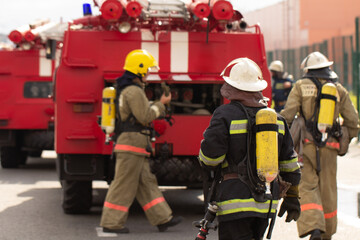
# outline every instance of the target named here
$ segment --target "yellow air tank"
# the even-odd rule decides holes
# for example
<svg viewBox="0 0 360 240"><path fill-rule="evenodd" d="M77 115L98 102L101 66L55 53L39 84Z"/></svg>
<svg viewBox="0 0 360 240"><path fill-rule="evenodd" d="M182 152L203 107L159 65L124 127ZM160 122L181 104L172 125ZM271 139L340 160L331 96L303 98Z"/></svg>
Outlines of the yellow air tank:
<svg viewBox="0 0 360 240"><path fill-rule="evenodd" d="M256 115L256 149L257 173L260 179L266 183L266 194L271 194L270 189L270 183L277 177L278 173L278 135L277 114L273 109L267 108L258 111Z"/></svg>
<svg viewBox="0 0 360 240"><path fill-rule="evenodd" d="M102 107L101 122L101 126L102 130L106 133L105 142L107 144L109 144L110 140L110 134L114 132L115 128L115 105L116 91L114 87L107 87L103 89L102 96Z"/></svg>
<svg viewBox="0 0 360 240"><path fill-rule="evenodd" d="M327 137L327 133L326 131L327 129L332 127L334 119L334 115L336 99L336 94L337 92L335 84L331 83L327 83L322 86L321 93L320 103L320 107L317 126L319 131L322 133L322 141L325 141Z"/></svg>

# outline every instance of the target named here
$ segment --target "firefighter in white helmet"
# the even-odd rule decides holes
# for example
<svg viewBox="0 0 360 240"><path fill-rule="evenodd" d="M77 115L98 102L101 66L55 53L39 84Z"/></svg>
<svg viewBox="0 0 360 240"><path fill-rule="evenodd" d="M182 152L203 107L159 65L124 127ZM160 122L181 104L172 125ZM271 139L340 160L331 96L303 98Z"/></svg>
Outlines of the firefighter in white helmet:
<svg viewBox="0 0 360 240"><path fill-rule="evenodd" d="M286 103L287 98L292 87L292 85L293 81L289 78L289 74L286 72L284 72L284 67L282 62L278 60L274 60L276 61L272 61L269 67L272 77L272 101L273 99L275 105L274 107L276 112L280 112L284 107Z"/></svg>
<svg viewBox="0 0 360 240"><path fill-rule="evenodd" d="M221 176L221 178L215 177L215 183L218 183L216 199L211 199L212 193L208 202L216 201L218 208L217 214L219 225L219 240L244 239L253 239L258 240L262 239L268 225L268 218L275 218L275 214L280 198L285 197L280 210L281 217L287 211L286 221L297 220L300 213L300 208L298 198L298 184L300 180L300 168L297 161L297 155L294 150L288 127L284 119L273 110L267 107L267 99L262 95L262 91L267 87L267 82L263 79L261 70L255 62L247 58L239 58L229 63L221 74L225 81L221 89L221 95L232 102L218 107L214 112L209 126L204 133L199 154L199 160L205 171L216 171L215 176ZM270 147L273 152L279 153L272 163L277 164L271 167L276 170L275 175L269 181L258 174L264 164L260 158L257 148ZM275 117L271 124L258 124L258 112L264 112ZM258 141L257 133L271 134L275 137L274 141Z"/></svg>
<svg viewBox="0 0 360 240"><path fill-rule="evenodd" d="M303 237L310 235L310 240L330 239L336 231L337 223L337 185L336 181L337 155L342 155L346 153L341 150L346 148L351 138L356 137L358 132L358 114L351 101L347 90L338 82L336 73L332 71L330 67L333 63L327 59L324 55L319 52L312 52L302 62L301 67L304 73L303 77L295 83L293 88L290 93L284 109L280 113L290 125L293 122L295 115L300 114L305 120L304 132L303 161L304 166L302 172L302 177L299 188L300 193L301 213L300 217L297 223L299 236ZM339 113L344 118L342 127L339 123Z"/></svg>
<svg viewBox="0 0 360 240"><path fill-rule="evenodd" d="M152 68L158 68L158 63L148 51L140 49L131 51L126 57L124 67L125 73L117 79L117 87L118 123L115 130L119 135L116 140L114 151L116 155L116 160L115 175L113 180L110 185L104 204L100 226L102 226L104 232L124 233L128 233L129 229L125 225L128 215L129 209L135 198L143 208L146 216L151 224L158 227L159 232L166 231L168 227L173 226L181 222L181 217L173 217L172 212L159 189L156 178L150 171L149 163L146 157L150 155L151 149L148 133L148 126L155 119L165 114L165 104L169 103L171 99L171 93L166 97L164 93L159 100L151 105L146 97L144 90L147 75Z"/></svg>

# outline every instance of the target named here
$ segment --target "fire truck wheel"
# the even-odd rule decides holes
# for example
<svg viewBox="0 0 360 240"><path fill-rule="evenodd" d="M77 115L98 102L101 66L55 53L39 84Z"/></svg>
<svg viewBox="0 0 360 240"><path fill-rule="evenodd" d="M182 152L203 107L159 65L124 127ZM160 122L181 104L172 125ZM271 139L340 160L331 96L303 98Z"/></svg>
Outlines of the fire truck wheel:
<svg viewBox="0 0 360 240"><path fill-rule="evenodd" d="M37 158L41 157L42 153L42 150L36 150L32 151L29 151L28 154L29 157Z"/></svg>
<svg viewBox="0 0 360 240"><path fill-rule="evenodd" d="M63 180L62 182L63 194L62 205L64 213L69 214L83 214L88 213L91 207L92 203L92 181L71 181Z"/></svg>
<svg viewBox="0 0 360 240"><path fill-rule="evenodd" d="M18 161L20 165L25 165L27 161L28 153L27 151L20 151L19 155L19 159Z"/></svg>
<svg viewBox="0 0 360 240"><path fill-rule="evenodd" d="M26 162L27 156L27 152L23 151L16 147L2 147L1 150L1 164L2 168L18 168L19 164L25 164Z"/></svg>
<svg viewBox="0 0 360 240"><path fill-rule="evenodd" d="M23 138L24 140L23 145L26 147L35 149L48 150L53 150L54 148L54 132L52 131L41 130L37 131L33 131L27 132L25 133Z"/></svg>
<svg viewBox="0 0 360 240"><path fill-rule="evenodd" d="M176 183L176 185L182 184L186 186L199 186L196 188L201 188L202 178L201 174L200 167L196 158L186 157L173 157L166 160L154 159L150 159L150 164L152 171L156 176L158 178L159 184L163 183L167 185L172 183Z"/></svg>

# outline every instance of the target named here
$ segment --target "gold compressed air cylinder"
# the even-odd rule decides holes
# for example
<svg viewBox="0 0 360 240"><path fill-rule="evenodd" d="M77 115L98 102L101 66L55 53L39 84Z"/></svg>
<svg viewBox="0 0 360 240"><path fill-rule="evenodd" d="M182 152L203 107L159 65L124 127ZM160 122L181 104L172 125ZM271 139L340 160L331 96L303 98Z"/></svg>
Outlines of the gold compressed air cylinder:
<svg viewBox="0 0 360 240"><path fill-rule="evenodd" d="M278 164L278 135L277 114L273 109L267 108L258 111L256 115L256 157L257 173L259 178L266 183L266 194L271 194L270 187L270 183L277 177L279 169Z"/></svg>
<svg viewBox="0 0 360 240"><path fill-rule="evenodd" d="M101 123L101 127L104 132L106 133L105 142L107 145L110 141L110 134L114 132L115 128L115 105L116 91L114 87L107 87L103 89L102 96L102 106Z"/></svg>
<svg viewBox="0 0 360 240"><path fill-rule="evenodd" d="M327 129L331 128L333 124L334 118L335 107L336 99L336 94L337 92L335 84L331 83L327 83L322 86L321 92L320 105L317 128L322 134L322 141L325 141L327 137Z"/></svg>

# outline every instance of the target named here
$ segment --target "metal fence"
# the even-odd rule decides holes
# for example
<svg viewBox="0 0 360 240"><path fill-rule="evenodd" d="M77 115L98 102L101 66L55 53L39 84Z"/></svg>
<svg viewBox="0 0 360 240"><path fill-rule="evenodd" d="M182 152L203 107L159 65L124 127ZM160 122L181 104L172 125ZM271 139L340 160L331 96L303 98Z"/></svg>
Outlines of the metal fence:
<svg viewBox="0 0 360 240"><path fill-rule="evenodd" d="M338 74L339 78L339 82L343 84L350 92L356 89L355 83L357 82L352 80L357 78L353 75L355 74L353 70L356 70L356 52L354 48L354 36L342 36L340 37L335 37L331 39L323 41L323 42L301 47L296 49L292 49L268 51L267 54L268 63L274 60L279 60L283 62L285 70L286 71L294 76L294 79L299 79L302 75L302 71L300 67L302 61L306 56L312 52L317 51L322 53L334 62L332 69Z"/></svg>

